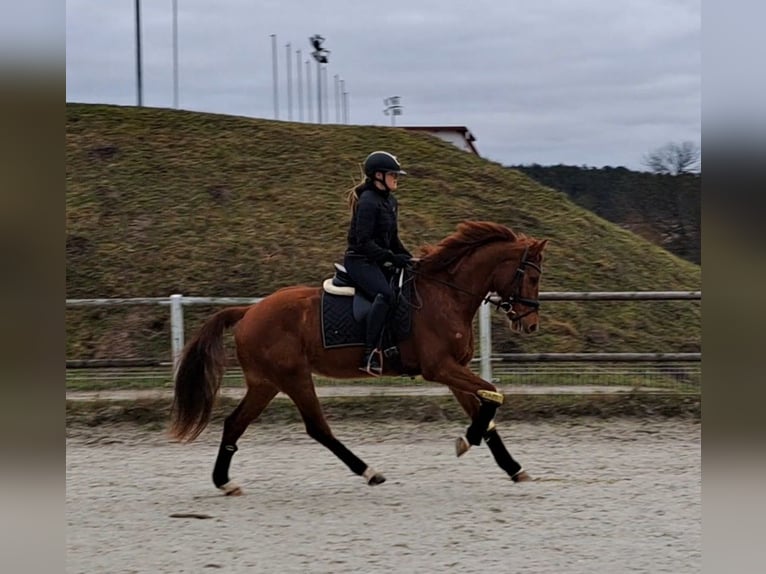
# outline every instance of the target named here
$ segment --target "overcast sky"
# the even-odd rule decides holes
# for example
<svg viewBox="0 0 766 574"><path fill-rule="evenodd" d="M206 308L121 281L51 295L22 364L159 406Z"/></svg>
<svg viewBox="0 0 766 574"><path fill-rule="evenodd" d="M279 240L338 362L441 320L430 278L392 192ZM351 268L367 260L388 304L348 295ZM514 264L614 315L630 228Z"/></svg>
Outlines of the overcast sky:
<svg viewBox="0 0 766 574"><path fill-rule="evenodd" d="M390 118L383 114L383 98L399 94L404 111L397 125L464 125L473 132L481 155L504 164L620 166L641 170L643 154L668 142L689 140L701 143L701 0L467 0L391 0L376 3L359 0L294 1L288 0L178 0L179 100L182 109L274 119L271 33L278 37L280 119L287 119L286 43L292 43L292 119L299 119L295 50L301 49L303 62L311 58L308 36L321 33L331 54L328 68L329 120L335 122L334 74L345 80L351 124L390 125ZM66 101L136 105L135 1L131 0L66 0ZM144 106L173 107L173 0L141 0ZM316 106L315 66L312 59L312 104ZM302 66L305 118L305 62Z"/></svg>

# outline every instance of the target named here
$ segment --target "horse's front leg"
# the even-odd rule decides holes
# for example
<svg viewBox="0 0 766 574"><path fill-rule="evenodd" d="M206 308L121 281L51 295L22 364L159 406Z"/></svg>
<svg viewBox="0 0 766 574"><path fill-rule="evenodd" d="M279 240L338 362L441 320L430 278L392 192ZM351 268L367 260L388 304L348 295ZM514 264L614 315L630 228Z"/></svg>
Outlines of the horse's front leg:
<svg viewBox="0 0 766 574"><path fill-rule="evenodd" d="M434 369L423 368L423 378L448 385L473 420L464 434L456 439L456 453L458 457L463 455L473 446L479 445L483 437L499 465L516 481L529 479L529 477L507 451L495 428L493 419L498 407L502 404L504 397L493 385L474 374L469 368L454 361L445 361Z"/></svg>
<svg viewBox="0 0 766 574"><path fill-rule="evenodd" d="M499 467L505 471L514 482L518 482L531 480L531 478L518 462L509 453L500 437L493 420L491 421L486 432L484 434L484 439ZM479 409L479 402L471 395L450 389L465 411L473 421ZM459 440L458 446L462 446L464 443L461 436ZM458 456L467 452L467 449L461 452L458 449Z"/></svg>
<svg viewBox="0 0 766 574"><path fill-rule="evenodd" d="M449 358L437 365L429 366L424 365L422 371L423 377L427 380L443 383L448 386L455 392L461 392L469 395L472 400L477 401L477 407L472 416L472 423L468 428L464 437L460 437L457 442L458 456L464 454L471 446L479 445L493 418L497 409L503 402L503 395L497 391L495 386L474 374L470 369Z"/></svg>

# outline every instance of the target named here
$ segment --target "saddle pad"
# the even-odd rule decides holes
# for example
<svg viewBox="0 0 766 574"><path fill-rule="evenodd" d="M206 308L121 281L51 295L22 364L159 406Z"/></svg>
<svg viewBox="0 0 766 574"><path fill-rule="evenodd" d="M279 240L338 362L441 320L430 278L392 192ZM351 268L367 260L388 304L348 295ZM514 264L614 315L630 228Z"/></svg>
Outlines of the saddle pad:
<svg viewBox="0 0 766 574"><path fill-rule="evenodd" d="M347 296L338 296L322 292L321 319L322 340L324 348L332 348L364 345L365 334L363 325L354 320L352 311L353 297Z"/></svg>

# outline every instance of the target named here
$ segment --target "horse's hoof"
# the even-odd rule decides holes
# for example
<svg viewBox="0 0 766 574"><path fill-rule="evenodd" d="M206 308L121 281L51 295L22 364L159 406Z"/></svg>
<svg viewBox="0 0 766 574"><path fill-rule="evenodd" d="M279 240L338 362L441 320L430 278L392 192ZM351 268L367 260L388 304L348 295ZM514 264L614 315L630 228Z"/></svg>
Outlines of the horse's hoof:
<svg viewBox="0 0 766 574"><path fill-rule="evenodd" d="M364 478L368 485L373 486L381 484L386 480L384 476L373 469L372 467L368 466L366 470L363 472L362 477Z"/></svg>
<svg viewBox="0 0 766 574"><path fill-rule="evenodd" d="M378 473L376 473L368 480L367 484L371 486L375 486L383 483L387 480L386 479L382 474Z"/></svg>
<svg viewBox="0 0 766 574"><path fill-rule="evenodd" d="M471 445L470 444L465 437L461 436L456 439L455 446L456 456L460 457L466 453L470 449Z"/></svg>
<svg viewBox="0 0 766 574"><path fill-rule="evenodd" d="M219 487L220 490L227 496L242 496L243 492L240 486L235 483L231 481Z"/></svg>
<svg viewBox="0 0 766 574"><path fill-rule="evenodd" d="M515 482L522 482L533 481L533 478L524 470L522 470L510 478Z"/></svg>

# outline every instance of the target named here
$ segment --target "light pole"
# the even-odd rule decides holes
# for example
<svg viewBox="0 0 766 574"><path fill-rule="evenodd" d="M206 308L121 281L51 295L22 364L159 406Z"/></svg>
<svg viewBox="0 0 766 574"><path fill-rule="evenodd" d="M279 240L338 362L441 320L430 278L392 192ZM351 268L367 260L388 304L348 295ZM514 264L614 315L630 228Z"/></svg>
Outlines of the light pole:
<svg viewBox="0 0 766 574"><path fill-rule="evenodd" d="M288 121L292 121L292 78L291 65L292 61L291 44L287 42L286 47L286 64L287 72L286 70L287 84L287 93Z"/></svg>
<svg viewBox="0 0 766 574"><path fill-rule="evenodd" d="M298 103L298 109L299 121L303 121L304 117L303 110L303 102L302 79L302 53L299 48L296 52L296 61L297 81Z"/></svg>
<svg viewBox="0 0 766 574"><path fill-rule="evenodd" d="M178 13L177 0L173 0L173 81L173 105L174 109L178 109L179 105L179 85L178 62Z"/></svg>
<svg viewBox="0 0 766 574"><path fill-rule="evenodd" d="M328 72L326 64L325 66L322 66L323 81L322 92L324 107L325 121L329 123L330 121L330 116L329 105L330 99L328 91Z"/></svg>
<svg viewBox="0 0 766 574"><path fill-rule="evenodd" d="M272 46L272 56L273 78L274 119L279 119L278 89L278 77L277 54L277 38L276 34L271 34Z"/></svg>
<svg viewBox="0 0 766 574"><path fill-rule="evenodd" d="M334 83L335 113L336 123L340 123L340 112L341 108L340 95L340 78L338 74L334 74Z"/></svg>
<svg viewBox="0 0 766 574"><path fill-rule="evenodd" d="M308 122L312 122L312 109L310 100L311 98L311 78L310 61L306 59L305 63L306 71L306 96L307 114Z"/></svg>
<svg viewBox="0 0 766 574"><path fill-rule="evenodd" d="M403 111L403 107L400 103L401 96L393 96L384 99L384 105L386 106L383 111L385 115L391 115L391 125L395 127L395 120L396 116L402 115Z"/></svg>
<svg viewBox="0 0 766 574"><path fill-rule="evenodd" d="M137 105L142 108L143 102L142 73L141 35L140 0L135 0L136 37L136 66L137 78Z"/></svg>
<svg viewBox="0 0 766 574"><path fill-rule="evenodd" d="M318 104L317 108L318 116L318 123L322 124L322 74L321 65L329 63L329 57L330 51L322 47L324 39L321 35L316 34L308 39L315 50L311 53L317 63L317 72L316 76L317 82L317 98Z"/></svg>
<svg viewBox="0 0 766 574"><path fill-rule="evenodd" d="M343 123L346 124L348 123L348 116L346 113L346 80L340 80L340 91L341 103L340 102L341 109L341 118L343 119Z"/></svg>

